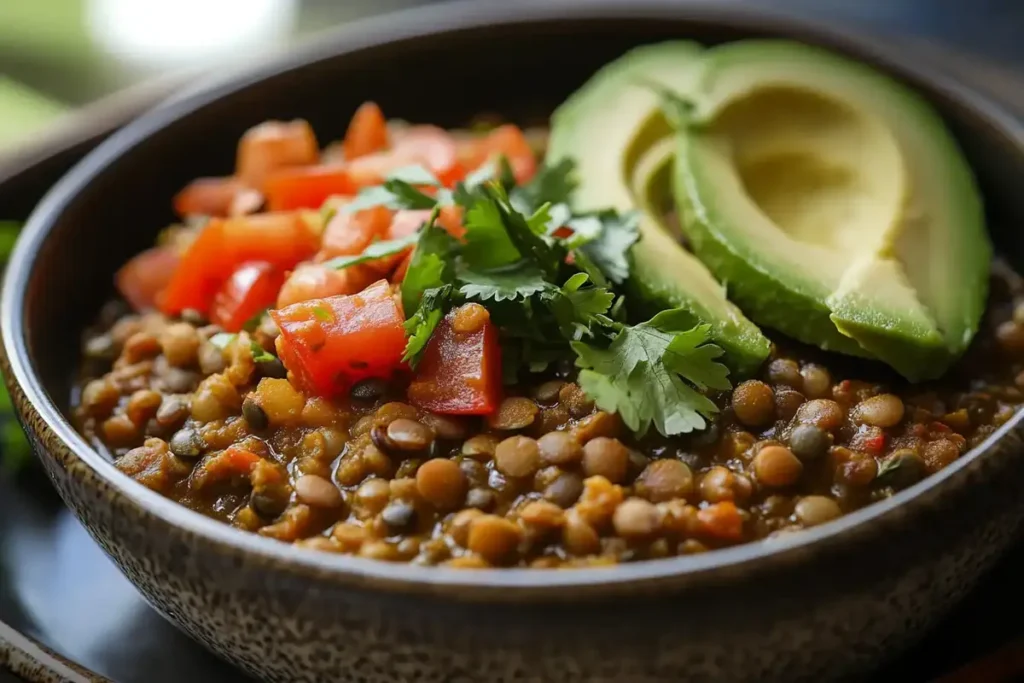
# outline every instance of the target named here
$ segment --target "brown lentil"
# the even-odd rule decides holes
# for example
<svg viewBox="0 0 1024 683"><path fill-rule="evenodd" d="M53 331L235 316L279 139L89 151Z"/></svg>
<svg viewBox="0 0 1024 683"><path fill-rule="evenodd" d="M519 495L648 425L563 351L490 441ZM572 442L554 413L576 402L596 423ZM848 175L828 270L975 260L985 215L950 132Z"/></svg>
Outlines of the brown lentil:
<svg viewBox="0 0 1024 683"><path fill-rule="evenodd" d="M533 439L525 436L517 435L508 438L499 443L495 449L494 460L496 467L501 473L511 477L525 477L533 475L540 467L540 455L537 442Z"/></svg>
<svg viewBox="0 0 1024 683"><path fill-rule="evenodd" d="M504 431L509 431L523 429L531 425L534 421L539 411L537 404L527 398L519 397L510 397L502 401L496 412L488 417L488 425L493 429Z"/></svg>
<svg viewBox="0 0 1024 683"><path fill-rule="evenodd" d="M784 487L794 484L800 476L803 470L803 465L790 449L783 446L771 445L760 449L754 459L753 464L755 474L760 483L769 487Z"/></svg>
<svg viewBox="0 0 1024 683"><path fill-rule="evenodd" d="M605 437L597 437L587 442L583 448L582 470L586 477L601 476L613 483L621 483L625 478L629 464L629 453L625 446L617 439Z"/></svg>
<svg viewBox="0 0 1024 683"><path fill-rule="evenodd" d="M683 462L672 459L660 459L652 462L645 468L638 477L634 487L639 495L655 503L677 499L684 499L691 495L693 486L693 474L689 467Z"/></svg>
<svg viewBox="0 0 1024 683"><path fill-rule="evenodd" d="M433 430L420 422L406 418L399 418L390 422L386 428L387 441L392 447L402 451L413 452L422 451L429 447L435 436Z"/></svg>
<svg viewBox="0 0 1024 683"><path fill-rule="evenodd" d="M657 508L650 502L641 498L629 498L617 507L613 515L613 525L617 534L629 540L637 540L648 539L658 531L660 524L660 516Z"/></svg>
<svg viewBox="0 0 1024 683"><path fill-rule="evenodd" d="M752 487L750 482L745 476L736 474L726 467L720 466L714 466L702 476L700 484L700 495L702 499L710 503L716 503L726 501L745 502L751 493Z"/></svg>
<svg viewBox="0 0 1024 683"><path fill-rule="evenodd" d="M801 388L802 380L800 368L797 362L789 359L780 358L771 361L768 366L767 375L770 382L775 385L781 385L791 387L797 390Z"/></svg>
<svg viewBox="0 0 1024 683"><path fill-rule="evenodd" d="M882 428L893 427L902 420L904 413L904 406L902 402L897 396L890 394L882 394L867 399L856 405L851 412L851 416L856 422Z"/></svg>
<svg viewBox="0 0 1024 683"><path fill-rule="evenodd" d="M508 520L494 515L484 514L470 521L466 547L473 552L478 554L488 562L492 564L503 564L511 560L521 539L521 533L518 527Z"/></svg>
<svg viewBox="0 0 1024 683"><path fill-rule="evenodd" d="M434 459L423 463L419 468L416 474L416 486L421 498L439 510L448 510L456 508L463 503L467 490L467 482L465 474L454 461L446 459Z"/></svg>
<svg viewBox="0 0 1024 683"><path fill-rule="evenodd" d="M322 477L312 474L305 474L296 479L294 489L299 501L314 507L331 509L339 507L344 503L341 493L333 483Z"/></svg>
<svg viewBox="0 0 1024 683"><path fill-rule="evenodd" d="M575 438L566 432L562 431L553 431L545 434L537 440L540 457L543 463L562 466L578 464L583 456L583 449Z"/></svg>
<svg viewBox="0 0 1024 683"><path fill-rule="evenodd" d="M830 432L839 428L842 424L845 416L843 410L836 401L825 399L814 399L800 406L795 415L795 419L798 423L811 424Z"/></svg>
<svg viewBox="0 0 1024 683"><path fill-rule="evenodd" d="M748 380L737 386L733 391L731 403L734 413L740 422L749 427L757 427L764 426L770 423L774 417L775 408L774 403L774 393L768 385L756 380Z"/></svg>
<svg viewBox="0 0 1024 683"><path fill-rule="evenodd" d="M841 515L841 510L834 500L825 496L813 495L804 497L797 502L794 512L797 518L804 526L811 527L833 520Z"/></svg>

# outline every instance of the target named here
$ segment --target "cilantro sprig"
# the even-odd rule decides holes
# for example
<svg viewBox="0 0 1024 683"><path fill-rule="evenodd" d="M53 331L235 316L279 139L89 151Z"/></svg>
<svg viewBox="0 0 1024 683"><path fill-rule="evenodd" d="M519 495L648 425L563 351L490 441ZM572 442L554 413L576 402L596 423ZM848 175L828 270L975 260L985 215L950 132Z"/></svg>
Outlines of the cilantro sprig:
<svg viewBox="0 0 1024 683"><path fill-rule="evenodd" d="M580 368L579 384L601 409L619 413L631 429L641 435L653 426L660 434L671 435L702 429L718 409L705 392L730 388L722 350L709 342L709 329L683 310L668 310L634 326L624 321L625 300L617 289L630 275L629 251L639 237L636 215L607 211L578 214L569 209L575 182L571 161L543 167L529 184L517 186L507 162L501 159L472 174L450 191L424 169L405 169L391 176L379 187L366 189L344 211L382 205L395 209L434 209L430 217L415 234L406 239L372 244L364 253L331 265L343 267L415 246L401 289L407 339L405 358L414 368L441 319L453 308L472 300L486 306L500 334L506 382L517 382L523 372L541 372L557 361L571 361ZM458 240L436 224L439 208L454 205L461 208L465 234Z"/></svg>

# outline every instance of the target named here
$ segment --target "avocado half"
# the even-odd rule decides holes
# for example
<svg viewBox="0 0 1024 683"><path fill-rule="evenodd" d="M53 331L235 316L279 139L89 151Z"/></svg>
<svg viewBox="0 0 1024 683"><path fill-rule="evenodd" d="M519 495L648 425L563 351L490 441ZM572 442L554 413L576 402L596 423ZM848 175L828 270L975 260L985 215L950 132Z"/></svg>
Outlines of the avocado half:
<svg viewBox="0 0 1024 683"><path fill-rule="evenodd" d="M698 259L682 247L663 220L664 210L672 204L672 174L675 133L662 113L660 95L651 87L653 83L675 92L688 92L697 84L702 47L693 42L675 41L637 48L603 68L554 112L547 156L549 163L568 157L575 161L579 186L574 197L575 208L585 211L611 208L623 211L640 209L640 241L632 248L632 274L626 289L648 314L669 308L680 308L692 314L693 324L710 324L712 340L726 351L726 361L738 375L753 374L769 354L770 342L726 297L724 289Z"/></svg>
<svg viewBox="0 0 1024 683"><path fill-rule="evenodd" d="M737 42L705 51L698 83L679 93L691 103L688 123L676 140L676 195L684 209L684 229L699 257L719 280L728 283L730 298L757 322L824 349L881 359L913 382L940 376L969 345L984 309L991 255L979 192L969 167L940 118L922 98L904 86L866 66L809 45L767 40Z"/></svg>

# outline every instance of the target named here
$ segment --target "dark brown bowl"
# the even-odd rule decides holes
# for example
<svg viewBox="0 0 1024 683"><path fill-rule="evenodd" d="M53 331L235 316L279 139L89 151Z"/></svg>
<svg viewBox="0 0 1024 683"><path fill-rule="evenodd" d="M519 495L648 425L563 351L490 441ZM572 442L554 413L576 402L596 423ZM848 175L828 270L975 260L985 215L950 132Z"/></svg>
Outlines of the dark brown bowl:
<svg viewBox="0 0 1024 683"><path fill-rule="evenodd" d="M102 144L56 186L33 214L7 273L0 314L2 368L37 452L63 498L125 573L160 611L201 642L249 671L274 681L519 681L820 680L858 673L903 647L958 599L1010 541L1024 516L1020 413L977 449L938 474L883 502L807 532L708 554L600 569L565 571L431 569L304 551L231 528L186 509L126 478L76 434L66 418L80 331L111 291L111 274L126 258L150 244L157 230L171 219L169 197L192 177L230 171L235 143L245 128L268 118L306 117L325 139L339 136L350 113L361 101L373 97L391 116L456 125L483 109L526 119L549 111L600 65L639 43L681 36L711 42L754 36L785 36L831 47L876 64L922 90L946 116L978 172L1000 252L1014 261L1024 258L1024 203L1016 187L1024 173L1024 130L978 94L901 59L892 48L854 40L784 17L735 5L640 1L532 0L524 2L442 6L359 24L259 69L197 91L143 117Z"/></svg>

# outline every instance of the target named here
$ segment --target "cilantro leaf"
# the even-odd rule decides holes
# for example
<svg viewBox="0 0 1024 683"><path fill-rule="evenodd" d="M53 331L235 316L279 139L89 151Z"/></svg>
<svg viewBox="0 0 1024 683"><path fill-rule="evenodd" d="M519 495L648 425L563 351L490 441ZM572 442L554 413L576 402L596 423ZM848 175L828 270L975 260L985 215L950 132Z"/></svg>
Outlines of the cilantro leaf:
<svg viewBox="0 0 1024 683"><path fill-rule="evenodd" d="M458 279L464 283L459 290L467 298L482 301L492 300L499 302L506 300L526 299L538 293L554 289L554 286L547 282L539 269L527 263L522 263L515 267L499 270L484 271L464 270L458 274Z"/></svg>
<svg viewBox="0 0 1024 683"><path fill-rule="evenodd" d="M451 262L453 253L458 244L447 232L435 225L437 210L420 231L410 263L401 287L402 301L407 317L411 316L416 311L425 290L440 287L450 282L452 278Z"/></svg>
<svg viewBox="0 0 1024 683"><path fill-rule="evenodd" d="M639 238L639 216L634 212L620 215L613 211L605 211L596 215L602 225L600 233L596 238L582 245L579 250L585 254L611 281L620 284L628 278L630 266L628 255L633 245ZM569 225L575 229L575 225L572 220Z"/></svg>
<svg viewBox="0 0 1024 683"><path fill-rule="evenodd" d="M533 261L549 280L556 281L565 255L564 249L559 245L550 243L533 229L524 215L512 207L504 190L496 184L490 183L482 188L497 209L502 225L512 243L523 257Z"/></svg>
<svg viewBox="0 0 1024 683"><path fill-rule="evenodd" d="M614 293L602 287L584 287L589 281L589 276L584 273L578 273L569 278L561 288L546 295L545 301L555 317L564 336L569 340L577 340L587 336L593 336L592 327L597 326L611 326L612 320L606 315L615 297Z"/></svg>
<svg viewBox="0 0 1024 683"><path fill-rule="evenodd" d="M423 351L436 327L443 317L451 296L452 290L451 284L442 287L429 289L424 291L418 308L415 314L405 322L404 329L408 337L403 359L415 368Z"/></svg>
<svg viewBox="0 0 1024 683"><path fill-rule="evenodd" d="M486 270L505 266L520 260L522 256L511 240L502 221L502 216L495 202L485 199L475 202L466 212L464 222L466 230L465 237L465 245L462 250L462 258L474 268Z"/></svg>
<svg viewBox="0 0 1024 683"><path fill-rule="evenodd" d="M698 387L715 386L726 388L728 384L724 376L725 368L713 360L722 354L720 348L707 344L709 328L705 326L683 331L671 330L672 311L633 327L624 326L606 349L576 341L570 344L578 356L577 365L582 368L579 377L579 384L601 409L618 412L630 429L642 435L653 425L662 435L669 436L705 428L706 421L718 411L715 404L686 381Z"/></svg>
<svg viewBox="0 0 1024 683"><path fill-rule="evenodd" d="M250 341L250 348L252 355L254 361L258 363L261 362L274 362L277 358L273 354L265 350L259 343L254 340Z"/></svg>
<svg viewBox="0 0 1024 683"><path fill-rule="evenodd" d="M356 255L342 256L331 259L323 263L324 267L340 270L355 265L400 253L417 242L419 235L418 231L407 236L391 240L373 242L364 249L362 253Z"/></svg>
<svg viewBox="0 0 1024 683"><path fill-rule="evenodd" d="M341 210L351 213L378 206L382 206L392 209L407 209L416 210L431 209L438 203L437 199L426 194L416 187L423 185L439 187L440 183L435 176L421 166L411 166L397 169L387 176L383 184L364 188L359 193L353 201L343 206Z"/></svg>
<svg viewBox="0 0 1024 683"><path fill-rule="evenodd" d="M431 172L421 165L411 165L396 169L389 173L386 180L393 180L413 185L423 185L439 187L441 184L437 177Z"/></svg>
<svg viewBox="0 0 1024 683"><path fill-rule="evenodd" d="M511 192L513 205L523 213L530 213L540 206L545 203L558 204L569 204L572 195L578 185L575 175L575 162L571 159L565 158L553 165L543 165L529 182Z"/></svg>

